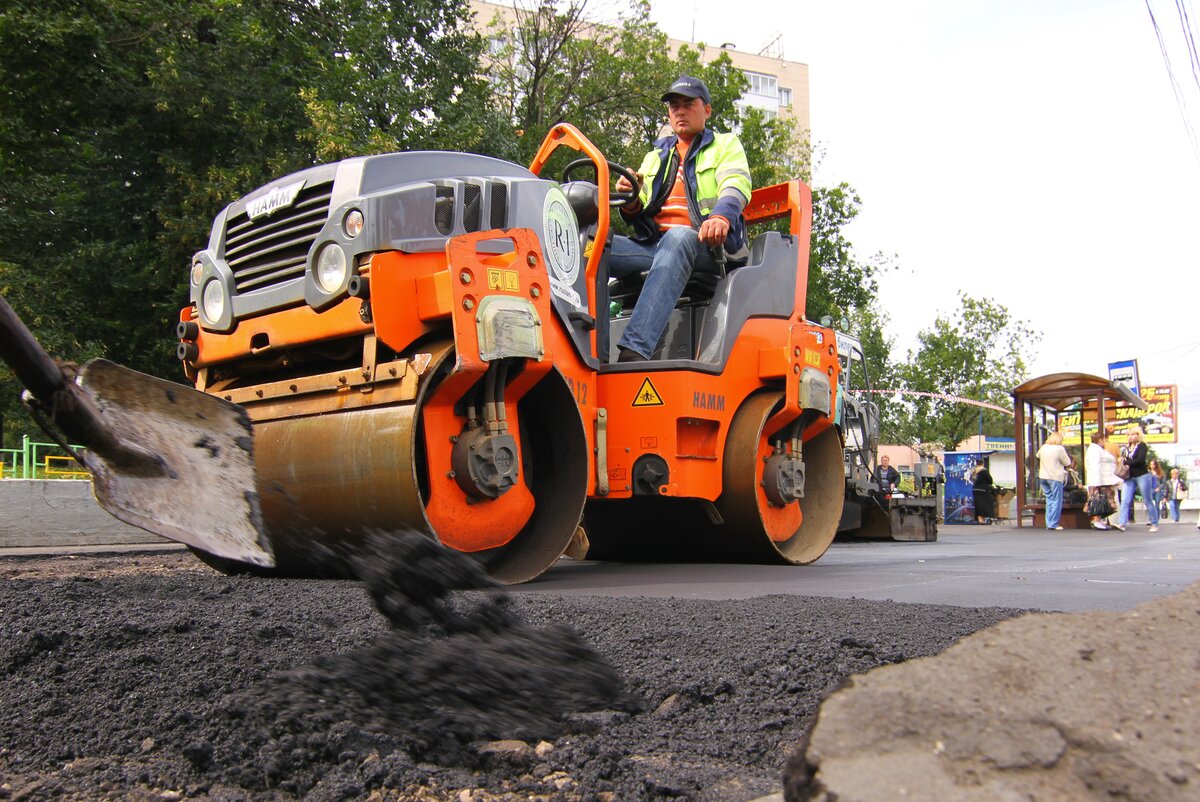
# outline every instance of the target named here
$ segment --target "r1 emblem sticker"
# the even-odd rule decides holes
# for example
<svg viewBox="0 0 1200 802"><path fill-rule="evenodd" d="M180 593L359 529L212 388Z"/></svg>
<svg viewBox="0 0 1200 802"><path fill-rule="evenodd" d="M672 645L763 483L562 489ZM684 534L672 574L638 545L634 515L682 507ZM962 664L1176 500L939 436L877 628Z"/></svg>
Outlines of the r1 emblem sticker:
<svg viewBox="0 0 1200 802"><path fill-rule="evenodd" d="M580 245L577 221L561 189L553 186L547 193L544 205L543 220L543 240L544 255L550 266L551 291L579 308L581 302L579 294L573 289L580 267Z"/></svg>

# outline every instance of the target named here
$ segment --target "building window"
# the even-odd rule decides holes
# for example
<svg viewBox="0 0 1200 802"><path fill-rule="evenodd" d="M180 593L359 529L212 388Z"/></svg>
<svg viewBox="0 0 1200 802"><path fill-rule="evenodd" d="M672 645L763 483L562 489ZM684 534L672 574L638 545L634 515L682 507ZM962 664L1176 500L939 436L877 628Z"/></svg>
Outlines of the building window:
<svg viewBox="0 0 1200 802"><path fill-rule="evenodd" d="M778 94L778 82L775 76L751 72L744 72L750 83L748 94L763 96L772 98L776 98Z"/></svg>
<svg viewBox="0 0 1200 802"><path fill-rule="evenodd" d="M778 93L779 103L780 106L790 108L792 104L792 92L791 88L785 87L779 87Z"/></svg>

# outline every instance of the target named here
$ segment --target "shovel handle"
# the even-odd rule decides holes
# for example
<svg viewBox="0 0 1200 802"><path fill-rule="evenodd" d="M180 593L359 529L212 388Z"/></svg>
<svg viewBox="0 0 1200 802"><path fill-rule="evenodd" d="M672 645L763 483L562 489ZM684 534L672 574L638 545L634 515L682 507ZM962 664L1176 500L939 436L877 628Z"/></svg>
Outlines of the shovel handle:
<svg viewBox="0 0 1200 802"><path fill-rule="evenodd" d="M6 299L0 296L0 356L7 362L23 385L29 390L38 401L48 405L55 394L68 382L62 371L16 314Z"/></svg>
<svg viewBox="0 0 1200 802"><path fill-rule="evenodd" d="M17 377L49 415L54 424L73 441L81 444L122 468L150 473L162 473L164 469L161 459L132 443L123 442L104 422L92 401L74 382L69 380L20 319L6 300L0 295L0 356L10 365Z"/></svg>

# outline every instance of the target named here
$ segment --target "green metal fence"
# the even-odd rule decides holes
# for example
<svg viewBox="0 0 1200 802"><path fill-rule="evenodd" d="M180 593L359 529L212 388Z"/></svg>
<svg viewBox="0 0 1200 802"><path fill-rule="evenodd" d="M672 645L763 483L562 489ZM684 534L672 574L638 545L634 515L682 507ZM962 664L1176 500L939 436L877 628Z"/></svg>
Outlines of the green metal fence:
<svg viewBox="0 0 1200 802"><path fill-rule="evenodd" d="M0 449L0 479L89 479L89 473L57 444L32 441L27 435L22 437L22 447L18 449ZM83 452L83 448L79 446L71 446L78 452Z"/></svg>

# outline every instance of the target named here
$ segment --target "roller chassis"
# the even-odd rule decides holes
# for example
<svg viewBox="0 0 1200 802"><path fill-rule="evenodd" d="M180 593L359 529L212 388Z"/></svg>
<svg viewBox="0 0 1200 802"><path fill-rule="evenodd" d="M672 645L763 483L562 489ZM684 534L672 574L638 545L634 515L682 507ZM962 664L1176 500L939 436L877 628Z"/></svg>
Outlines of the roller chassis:
<svg viewBox="0 0 1200 802"><path fill-rule="evenodd" d="M917 496L885 492L875 477L879 435L879 411L871 397L871 381L866 358L860 343L855 337L840 331L836 335L840 366L836 415L845 445L844 454L845 498L838 530L839 535L848 538L889 539L900 541L936 541L940 502L940 481L935 461L924 459L916 466L914 480L919 489Z"/></svg>
<svg viewBox="0 0 1200 802"><path fill-rule="evenodd" d="M607 257L610 228L607 161L576 129L564 124L552 130L530 169L469 154L399 154L348 160L285 177L236 201L216 219L208 246L192 261L192 303L181 311L179 352L186 372L199 389L244 407L252 422L265 527L281 574L327 573L372 532L414 527L477 557L503 582L536 578L567 550L592 557L812 562L829 547L843 511L842 436L834 418L839 366L834 332L803 319L812 197L799 181L758 190L746 210L748 222L787 219L788 232L764 231L752 243L750 260L720 280L709 298L691 299L677 311L660 358L640 364L615 363L612 346L624 321L608 319ZM539 176L559 146L579 151L594 164L596 181L560 183Z"/></svg>

